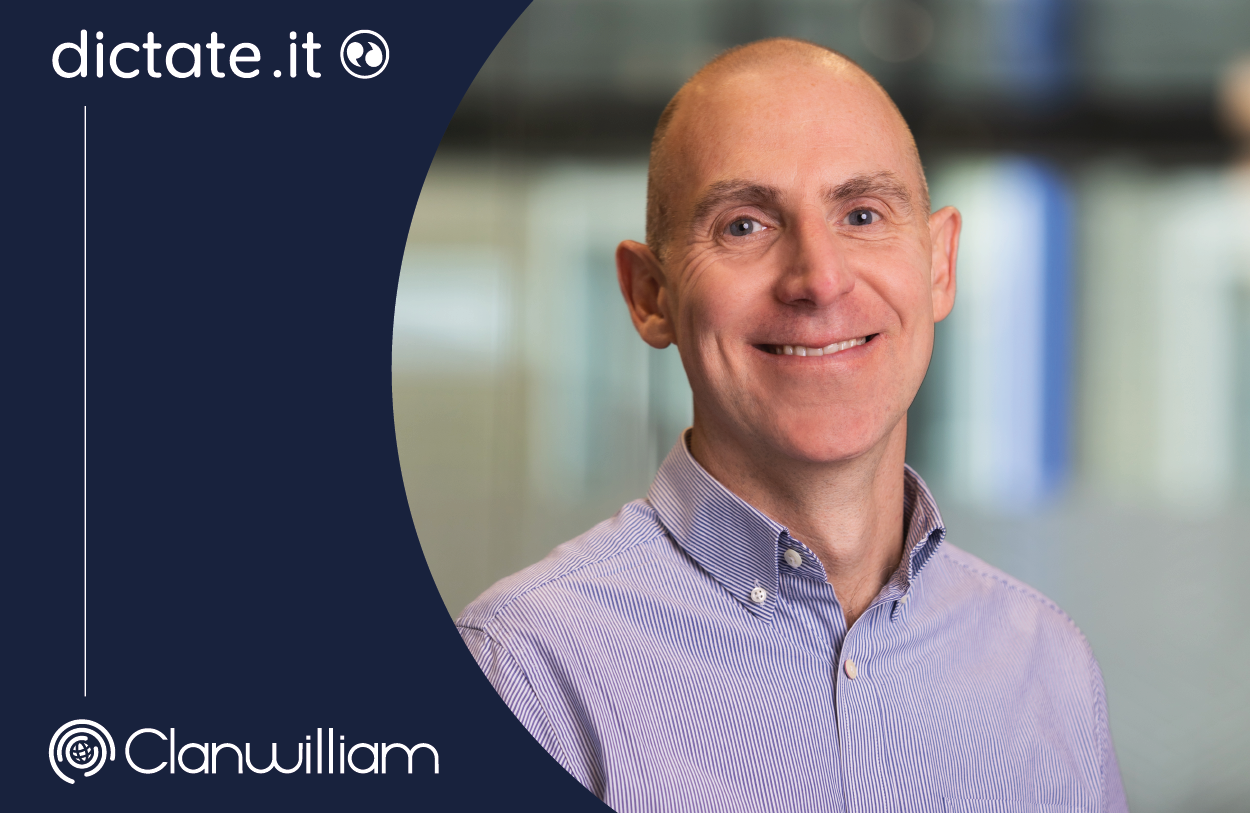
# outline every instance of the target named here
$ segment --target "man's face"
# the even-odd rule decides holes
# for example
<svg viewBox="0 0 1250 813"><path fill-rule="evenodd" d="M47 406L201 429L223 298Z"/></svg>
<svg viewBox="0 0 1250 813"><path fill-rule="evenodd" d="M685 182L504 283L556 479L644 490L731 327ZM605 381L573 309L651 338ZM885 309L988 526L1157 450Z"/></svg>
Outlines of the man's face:
<svg viewBox="0 0 1250 813"><path fill-rule="evenodd" d="M901 120L877 88L849 70L784 66L758 69L694 86L670 129L675 170L670 200L675 221L663 263L665 308L695 395L696 427L753 451L817 464L857 458L897 429L920 385L931 355L934 321L949 312L954 292L935 284L931 220L924 208L918 168Z"/></svg>

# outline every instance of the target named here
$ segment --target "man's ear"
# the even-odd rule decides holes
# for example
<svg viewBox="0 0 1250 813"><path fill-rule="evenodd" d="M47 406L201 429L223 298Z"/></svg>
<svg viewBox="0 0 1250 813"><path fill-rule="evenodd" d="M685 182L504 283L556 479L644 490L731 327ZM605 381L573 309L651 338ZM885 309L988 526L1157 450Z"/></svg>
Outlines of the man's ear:
<svg viewBox="0 0 1250 813"><path fill-rule="evenodd" d="M619 244L615 256L620 287L636 329L644 341L653 347L661 349L677 341L671 311L671 297L665 286L665 278L659 262L649 247L636 241L626 240Z"/></svg>
<svg viewBox="0 0 1250 813"><path fill-rule="evenodd" d="M956 260L962 221L960 213L953 207L947 206L933 213L929 219L932 255L931 260L931 287L934 321L940 321L947 317L954 306L956 291Z"/></svg>

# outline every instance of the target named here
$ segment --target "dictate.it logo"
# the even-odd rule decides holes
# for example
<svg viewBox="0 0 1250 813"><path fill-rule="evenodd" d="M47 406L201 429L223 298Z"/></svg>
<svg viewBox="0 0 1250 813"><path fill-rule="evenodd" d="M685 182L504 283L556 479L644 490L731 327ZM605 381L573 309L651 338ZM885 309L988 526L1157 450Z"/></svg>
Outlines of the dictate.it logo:
<svg viewBox="0 0 1250 813"><path fill-rule="evenodd" d="M358 30L346 37L340 48L340 59L345 70L354 77L364 79L374 78L384 71L389 61L389 48L384 38L372 30Z"/></svg>
<svg viewBox="0 0 1250 813"><path fill-rule="evenodd" d="M78 719L62 725L54 734L49 746L49 759L53 769L60 778L72 785L75 781L62 771L62 766L83 772L84 777L95 775L107 760L115 760L115 747L111 735L104 727L90 720Z"/></svg>

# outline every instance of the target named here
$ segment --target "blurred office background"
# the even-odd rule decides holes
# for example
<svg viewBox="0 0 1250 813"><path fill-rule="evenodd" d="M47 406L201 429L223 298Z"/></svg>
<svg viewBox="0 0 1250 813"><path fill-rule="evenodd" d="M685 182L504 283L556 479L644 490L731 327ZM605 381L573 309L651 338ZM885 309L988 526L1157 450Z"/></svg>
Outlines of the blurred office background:
<svg viewBox="0 0 1250 813"><path fill-rule="evenodd" d="M828 45L856 59L888 88L916 132L937 205L954 204L965 214L958 303L938 332L934 362L911 414L910 459L938 494L952 541L1031 583L1059 602L1086 632L1104 668L1113 730L1133 811L1250 811L1250 426L1250 62L1250 0L537 0L498 46L453 119L421 193L404 259L397 301L393 366L396 431L413 516L427 559L453 616L491 582L533 562L645 491L656 467L691 418L689 391L675 350L653 351L636 338L616 287L612 251L620 238L642 239L647 146L656 117L675 89L706 60L731 45L767 36L792 35Z"/></svg>

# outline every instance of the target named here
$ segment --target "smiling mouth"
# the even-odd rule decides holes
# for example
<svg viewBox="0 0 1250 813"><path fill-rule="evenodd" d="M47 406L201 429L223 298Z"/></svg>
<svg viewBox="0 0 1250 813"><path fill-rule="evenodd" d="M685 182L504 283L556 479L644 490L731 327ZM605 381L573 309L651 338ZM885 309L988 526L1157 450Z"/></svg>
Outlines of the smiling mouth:
<svg viewBox="0 0 1250 813"><path fill-rule="evenodd" d="M790 355L808 357L833 355L848 349L865 344L880 334L871 334L865 337L833 343L824 347L809 347L798 345L757 345L762 351L777 355Z"/></svg>

